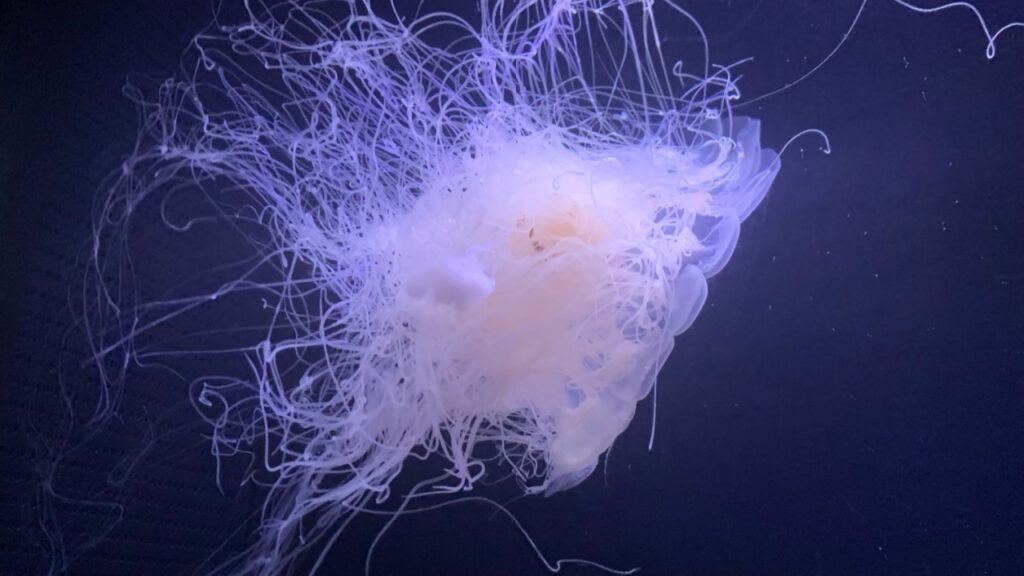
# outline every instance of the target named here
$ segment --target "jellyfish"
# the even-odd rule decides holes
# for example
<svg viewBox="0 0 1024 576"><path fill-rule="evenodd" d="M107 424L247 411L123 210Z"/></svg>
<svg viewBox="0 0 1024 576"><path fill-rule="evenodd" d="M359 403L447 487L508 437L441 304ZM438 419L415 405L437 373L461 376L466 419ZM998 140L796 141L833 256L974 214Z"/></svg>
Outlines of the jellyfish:
<svg viewBox="0 0 1024 576"><path fill-rule="evenodd" d="M208 369L187 375L184 390L207 425L216 459L247 453L268 489L255 542L247 555L215 568L222 572L277 574L293 566L307 549L336 537L352 516L388 501L393 483L411 459L442 463L425 493L453 495L471 490L492 475L511 475L525 494L554 494L585 481L650 393L678 335L690 328L705 303L708 279L726 267L736 247L742 223L764 198L781 166L778 154L762 145L759 120L733 113L739 91L731 67L710 65L707 55L690 69L662 54L654 2L626 0L479 1L478 22L450 13L399 14L368 0L331 4L319 2L245 3L242 15L224 16L193 40L179 75L150 91L126 89L141 111L138 142L97 200L83 302L83 321L102 386L93 421L112 417L140 367L174 367L184 354ZM185 264L173 280L147 285L138 273L147 267L178 269L135 254L151 229L162 228ZM217 260L221 239L234 247L230 261ZM657 7L690 18L680 5L664 1Z"/></svg>

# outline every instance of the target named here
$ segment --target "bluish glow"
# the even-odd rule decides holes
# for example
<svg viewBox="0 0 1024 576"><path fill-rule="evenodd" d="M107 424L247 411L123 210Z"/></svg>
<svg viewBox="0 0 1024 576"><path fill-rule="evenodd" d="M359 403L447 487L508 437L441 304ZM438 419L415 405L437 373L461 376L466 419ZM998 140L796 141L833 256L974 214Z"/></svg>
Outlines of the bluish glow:
<svg viewBox="0 0 1024 576"><path fill-rule="evenodd" d="M763 199L780 167L779 156L762 147L758 121L732 115L738 92L729 68L702 64L688 70L661 53L652 1L544 0L537 2L482 1L479 24L437 12L404 19L357 1L330 15L319 3L250 8L244 23L224 24L197 37L186 60L190 67L151 98L133 93L144 115L139 143L96 208L87 325L104 386L96 420L115 413L129 363L172 364L184 351L171 343L175 319L193 314L229 344L189 352L239 358L248 370L197 376L189 389L198 412L209 422L216 457L252 452L256 467L273 477L258 539L249 554L224 570L262 574L283 573L308 546L323 545L356 512L388 499L390 485L410 458L444 457L444 480L432 483L423 493L466 492L487 475L511 473L527 493L550 493L570 488L587 478L650 391L677 335L688 329L704 305L707 279L729 263L743 221ZM164 225L186 237L204 226L234 229L251 250L249 257L167 288L165 296L135 298L123 281L139 267L161 264L128 260L139 209L158 204ZM251 306L258 325L242 330L206 310L208 302L234 297ZM657 9L686 13L667 1Z"/></svg>

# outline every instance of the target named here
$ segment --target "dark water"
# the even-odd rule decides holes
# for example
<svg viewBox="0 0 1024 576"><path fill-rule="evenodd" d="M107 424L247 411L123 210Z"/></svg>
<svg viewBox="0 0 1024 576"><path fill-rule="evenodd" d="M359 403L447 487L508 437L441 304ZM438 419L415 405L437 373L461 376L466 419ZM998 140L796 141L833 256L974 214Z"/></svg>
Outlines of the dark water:
<svg viewBox="0 0 1024 576"><path fill-rule="evenodd" d="M810 79L741 111L762 118L766 142L776 147L804 128L821 128L832 138L833 154L825 156L814 139L800 140L787 152L773 190L745 226L734 260L711 284L708 307L682 338L660 379L656 445L649 453L650 399L617 443L606 466L578 488L551 498L530 497L509 507L549 558L581 557L654 575L995 575L1024 573L1024 120L1024 31L1004 35L996 59L986 60L984 37L969 11L922 16L881 0L870 2L847 44ZM153 379L125 404L122 420L73 451L54 477L45 468L63 437L58 374L69 388L87 389L95 376L74 361L86 351L69 310L94 190L134 141L136 115L119 91L129 73L160 79L172 73L190 36L209 21L209 4L202 2L10 3L0 7L0 279L5 321L0 326L0 494L0 574L45 574L53 557L37 517L53 512L59 520L72 574L188 574L219 546L222 556L242 549L261 500L259 489L238 486L245 462L228 463L222 495L214 482L215 464L182 390ZM706 2L693 9L710 36L713 60L725 63L755 56L742 70L745 97L766 93L798 77L829 53L849 26L858 2ZM373 575L540 574L543 568L513 525L484 506L466 505L400 519L377 549ZM383 521L365 517L330 551L324 574L361 573L367 547ZM977 4L995 25L1024 17L1024 8L1009 1ZM665 19L663 30L684 54L696 48L681 20ZM39 478L53 478L58 500L43 506ZM173 261L173 247L155 244L152 259ZM162 437L146 436L157 413ZM566 567L565 574L598 573Z"/></svg>

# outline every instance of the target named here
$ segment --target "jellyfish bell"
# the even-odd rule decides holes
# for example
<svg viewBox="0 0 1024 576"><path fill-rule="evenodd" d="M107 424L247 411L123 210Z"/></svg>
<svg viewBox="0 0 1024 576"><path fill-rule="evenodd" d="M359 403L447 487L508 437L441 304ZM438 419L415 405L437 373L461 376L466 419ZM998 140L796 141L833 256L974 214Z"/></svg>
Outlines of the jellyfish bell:
<svg viewBox="0 0 1024 576"><path fill-rule="evenodd" d="M409 212L388 225L388 251L394 254L397 284L393 313L405 330L389 332L404 341L415 369L410 380L429 397L441 423L479 422L474 440L495 441L505 448L504 457L530 489L552 493L582 482L633 417L637 403L648 394L673 345L673 338L692 324L708 293L705 278L721 269L735 247L740 222L764 196L780 165L775 154L760 148L757 122L737 119L730 134L702 132L690 149L645 143L622 146L568 146L556 131L501 137L487 130L487 140L474 142L474 155L463 157L431 183ZM547 464L539 479L533 457Z"/></svg>

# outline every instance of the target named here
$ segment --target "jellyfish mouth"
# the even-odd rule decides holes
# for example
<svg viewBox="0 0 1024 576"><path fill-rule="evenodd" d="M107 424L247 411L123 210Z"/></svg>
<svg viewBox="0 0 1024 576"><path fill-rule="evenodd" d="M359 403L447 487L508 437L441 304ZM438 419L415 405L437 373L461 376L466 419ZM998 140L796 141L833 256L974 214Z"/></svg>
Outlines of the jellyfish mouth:
<svg viewBox="0 0 1024 576"><path fill-rule="evenodd" d="M510 252L521 257L527 257L532 254L549 256L567 250L572 250L573 245L581 245L598 246L608 239L608 226L594 211L580 206L576 201L559 199L565 206L548 207L540 214L527 215L521 213L515 220L516 233L512 234L508 244Z"/></svg>

